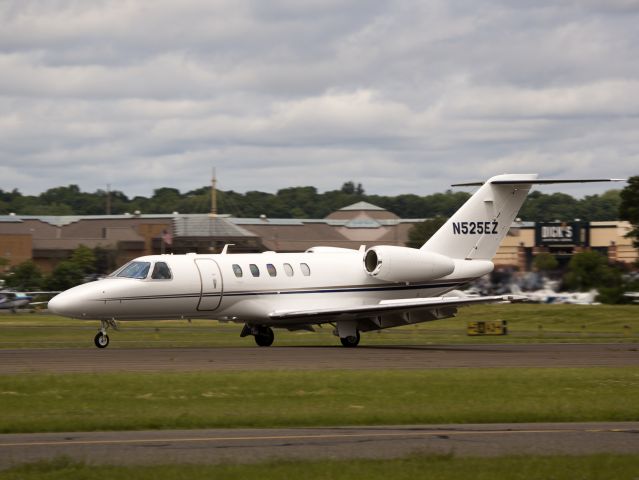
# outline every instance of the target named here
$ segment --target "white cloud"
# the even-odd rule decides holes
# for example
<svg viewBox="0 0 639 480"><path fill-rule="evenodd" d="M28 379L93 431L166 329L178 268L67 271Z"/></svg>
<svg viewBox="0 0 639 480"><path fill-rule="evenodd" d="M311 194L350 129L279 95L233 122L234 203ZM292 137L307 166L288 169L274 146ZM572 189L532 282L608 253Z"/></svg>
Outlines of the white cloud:
<svg viewBox="0 0 639 480"><path fill-rule="evenodd" d="M277 2L196 0L145 2L134 0L73 1L61 0L19 0L0 3L0 189L33 193L73 182L90 191L108 184L129 194L149 194L153 188L172 186L186 190L204 185L212 164L218 166L222 189L272 191L292 185L313 184L322 189L338 188L344 180L361 181L370 193L425 193L440 191L456 181L486 177L506 171L537 171L546 176L636 175L639 155L639 65L635 59L639 41L639 4L631 0L574 2L432 1Z"/></svg>

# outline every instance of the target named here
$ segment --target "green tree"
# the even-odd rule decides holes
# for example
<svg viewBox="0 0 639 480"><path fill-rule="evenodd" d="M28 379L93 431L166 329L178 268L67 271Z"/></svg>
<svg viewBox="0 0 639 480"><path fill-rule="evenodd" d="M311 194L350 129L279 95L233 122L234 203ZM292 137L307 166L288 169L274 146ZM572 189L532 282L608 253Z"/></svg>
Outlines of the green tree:
<svg viewBox="0 0 639 480"><path fill-rule="evenodd" d="M72 261L67 260L59 263L54 269L49 277L47 277L45 284L47 289L58 291L66 290L82 283L83 283L85 274L80 266Z"/></svg>
<svg viewBox="0 0 639 480"><path fill-rule="evenodd" d="M72 253L68 260L60 262L53 270L50 276L47 277L45 283L47 288L53 290L64 290L83 283L87 274L96 272L96 256L93 250L84 245L79 245Z"/></svg>
<svg viewBox="0 0 639 480"><path fill-rule="evenodd" d="M116 264L116 251L103 248L98 246L93 250L95 257L95 273L102 274L106 274L110 273L115 270Z"/></svg>
<svg viewBox="0 0 639 480"><path fill-rule="evenodd" d="M621 202L619 210L619 217L630 222L633 228L627 235L629 237L633 239L633 245L637 248L639 248L639 176L633 176L628 180L628 184L621 192Z"/></svg>
<svg viewBox="0 0 639 480"><path fill-rule="evenodd" d="M554 270L558 268L558 262L554 256L546 252L541 252L535 256L533 261L533 265L535 269L542 272L546 272Z"/></svg>
<svg viewBox="0 0 639 480"><path fill-rule="evenodd" d="M578 201L578 217L587 221L592 221L615 220L619 218L619 210L621 202L620 190L609 190L600 195L589 195Z"/></svg>
<svg viewBox="0 0 639 480"><path fill-rule="evenodd" d="M564 283L566 287L572 290L587 291L595 288L604 287L612 287L619 286L621 282L621 272L615 268L609 266L607 258L595 251L588 251L574 254L569 263L567 272L564 278Z"/></svg>
<svg viewBox="0 0 639 480"><path fill-rule="evenodd" d="M409 230L409 239L406 245L413 248L419 248L436 232L444 225L447 220L445 217L439 216L416 224Z"/></svg>
<svg viewBox="0 0 639 480"><path fill-rule="evenodd" d="M25 290L34 290L41 289L44 279L41 271L33 261L29 260L11 268L10 272L5 279L7 286Z"/></svg>
<svg viewBox="0 0 639 480"><path fill-rule="evenodd" d="M544 194L538 191L534 191L528 195L520 211L519 216L523 219L529 221L552 221L557 220L570 221L577 217L581 219L579 208L579 202L569 195L562 193Z"/></svg>
<svg viewBox="0 0 639 480"><path fill-rule="evenodd" d="M178 189L165 187L154 190L154 194L148 205L149 213L170 213L177 210L182 197Z"/></svg>
<svg viewBox="0 0 639 480"><path fill-rule="evenodd" d="M465 191L448 191L424 196L405 194L394 196L367 195L361 183L346 181L339 189L318 193L314 186L299 186L282 189L275 194L257 191L242 193L217 190L218 211L240 217L256 217L263 213L270 217L292 218L296 217L321 218L342 207L360 201L365 201L383 207L403 218L431 218L438 215L450 217L471 195ZM93 193L82 192L76 184L49 189L38 196L23 195L17 190L7 192L0 189L0 215L9 213L41 215L90 215L106 213L106 192L100 189ZM592 195L579 200L563 193L545 194L536 191L531 193L523 206L520 216L529 221L571 220L577 218L587 221L598 220L616 220L621 199L618 191L612 190L600 195ZM138 210L144 213L169 213L176 211L183 213L207 213L210 209L210 186L205 186L185 193L170 187L157 188L151 197L136 196L130 200L123 192L115 190L110 192L112 214L118 214Z"/></svg>
<svg viewBox="0 0 639 480"><path fill-rule="evenodd" d="M96 256L93 250L86 246L81 244L73 251L69 261L75 265L85 274L94 273L96 269Z"/></svg>

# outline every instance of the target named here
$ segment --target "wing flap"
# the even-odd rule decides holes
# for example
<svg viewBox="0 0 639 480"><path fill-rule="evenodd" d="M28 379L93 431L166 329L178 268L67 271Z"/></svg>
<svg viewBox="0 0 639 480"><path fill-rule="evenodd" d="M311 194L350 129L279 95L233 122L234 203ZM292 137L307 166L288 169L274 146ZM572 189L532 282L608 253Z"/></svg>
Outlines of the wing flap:
<svg viewBox="0 0 639 480"><path fill-rule="evenodd" d="M500 295L496 296L470 297L442 297L416 298L393 300L385 300L375 304L362 305L349 307L339 307L299 310L275 311L269 314L271 320L297 320L304 319L310 322L320 322L327 318L337 319L341 317L350 318L369 317L394 312L402 312L418 310L425 310L448 307L462 306L483 303L506 303L525 300L525 297L512 295Z"/></svg>

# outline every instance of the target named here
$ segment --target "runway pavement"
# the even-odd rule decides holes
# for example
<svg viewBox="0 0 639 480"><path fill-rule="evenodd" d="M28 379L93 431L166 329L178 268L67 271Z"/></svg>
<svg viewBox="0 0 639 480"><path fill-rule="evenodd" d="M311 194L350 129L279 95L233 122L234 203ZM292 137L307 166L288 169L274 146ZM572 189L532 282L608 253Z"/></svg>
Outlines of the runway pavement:
<svg viewBox="0 0 639 480"><path fill-rule="evenodd" d="M536 344L514 345L453 345L373 347L360 346L354 350L341 347L252 347L141 349L24 349L0 350L0 374L38 373L99 372L210 371L299 369L406 369L500 367L578 367L601 366L639 366L639 343L620 344Z"/></svg>
<svg viewBox="0 0 639 480"><path fill-rule="evenodd" d="M561 423L403 426L399 427L361 427L294 429L247 429L66 433L34 434L0 434L0 468L6 468L12 465L65 455L74 459L90 463L133 464L255 462L275 458L281 459L362 458L393 458L417 452L431 454L453 454L457 456L492 456L507 455L622 453L639 454L639 422L617 423Z"/></svg>

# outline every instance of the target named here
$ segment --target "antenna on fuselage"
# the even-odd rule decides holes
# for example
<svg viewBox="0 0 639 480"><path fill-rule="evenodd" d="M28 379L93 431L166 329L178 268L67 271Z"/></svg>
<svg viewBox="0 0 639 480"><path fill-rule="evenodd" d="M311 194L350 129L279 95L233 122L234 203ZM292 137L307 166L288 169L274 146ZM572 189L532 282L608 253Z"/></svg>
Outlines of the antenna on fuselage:
<svg viewBox="0 0 639 480"><path fill-rule="evenodd" d="M228 247L236 245L234 244L225 244L221 252L221 254L226 255L228 251Z"/></svg>

